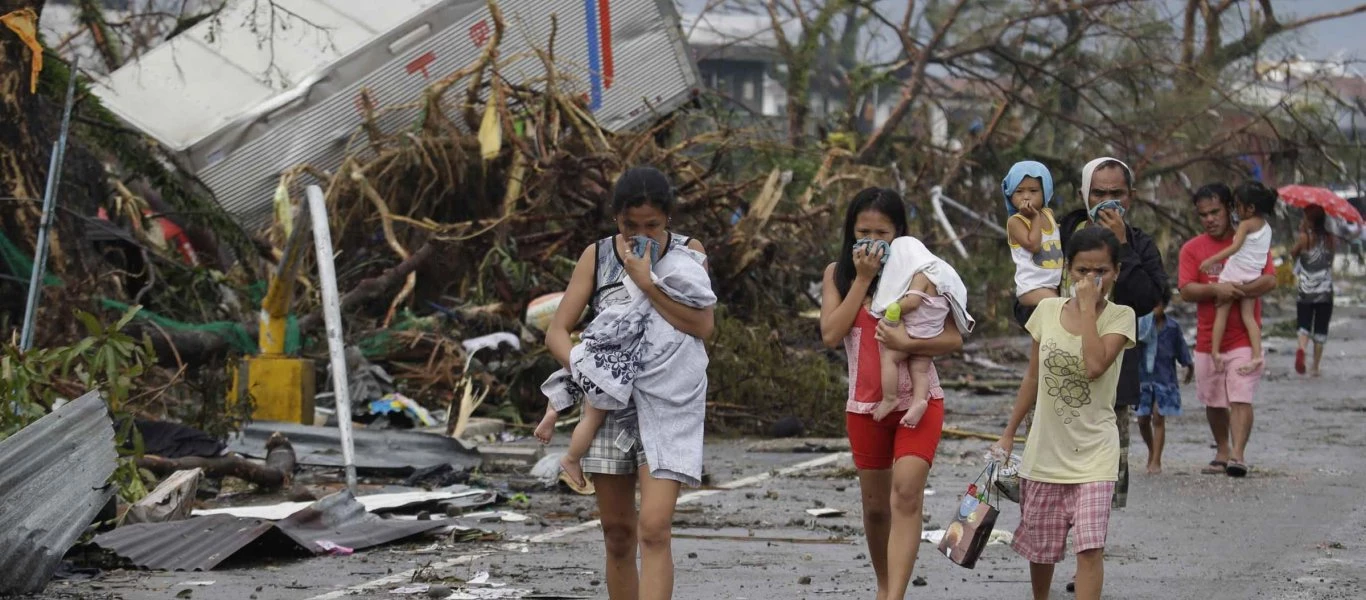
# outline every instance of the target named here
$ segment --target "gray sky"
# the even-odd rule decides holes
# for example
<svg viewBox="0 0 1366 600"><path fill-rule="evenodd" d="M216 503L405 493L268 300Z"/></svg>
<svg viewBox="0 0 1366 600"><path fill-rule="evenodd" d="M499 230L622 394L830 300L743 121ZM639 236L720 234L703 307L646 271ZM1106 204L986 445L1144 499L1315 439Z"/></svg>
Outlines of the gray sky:
<svg viewBox="0 0 1366 600"><path fill-rule="evenodd" d="M1289 44L1305 57L1312 59L1326 59L1341 58L1366 61L1366 36L1361 33L1366 27L1366 13L1318 23L1281 38L1279 42ZM1366 0L1273 0L1278 20L1284 23L1309 15L1339 11L1366 3ZM695 13L707 5L707 0L675 0L681 7L682 12ZM1173 14L1179 14L1185 0L1151 0L1166 2L1173 7ZM891 8L898 5L905 7L905 0L882 0L878 3ZM1358 65L1357 71L1366 76L1366 65ZM757 6L760 0L748 0Z"/></svg>

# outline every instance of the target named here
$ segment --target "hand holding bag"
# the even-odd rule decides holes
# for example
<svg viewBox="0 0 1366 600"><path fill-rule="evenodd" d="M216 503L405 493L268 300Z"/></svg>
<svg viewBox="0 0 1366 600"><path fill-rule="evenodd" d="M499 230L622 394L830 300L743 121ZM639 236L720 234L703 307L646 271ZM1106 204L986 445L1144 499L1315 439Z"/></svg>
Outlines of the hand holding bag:
<svg viewBox="0 0 1366 600"><path fill-rule="evenodd" d="M969 485L967 493L962 497L954 516L938 546L938 550L956 564L970 569L974 568L988 542L999 512L989 500L992 495L991 491L995 486L991 485L996 464L992 461L983 471L973 483ZM999 492L995 495L999 504Z"/></svg>

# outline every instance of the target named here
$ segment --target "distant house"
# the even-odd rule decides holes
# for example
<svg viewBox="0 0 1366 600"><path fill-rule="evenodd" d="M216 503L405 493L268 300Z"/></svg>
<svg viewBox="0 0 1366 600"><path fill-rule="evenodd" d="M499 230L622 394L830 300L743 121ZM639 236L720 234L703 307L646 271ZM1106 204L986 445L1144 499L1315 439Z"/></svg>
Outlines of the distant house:
<svg viewBox="0 0 1366 600"><path fill-rule="evenodd" d="M780 80L785 70L772 29L772 22L767 15L739 15L707 13L701 16L684 15L682 26L704 85L713 91L755 114L767 117L778 117L785 114L787 98Z"/></svg>

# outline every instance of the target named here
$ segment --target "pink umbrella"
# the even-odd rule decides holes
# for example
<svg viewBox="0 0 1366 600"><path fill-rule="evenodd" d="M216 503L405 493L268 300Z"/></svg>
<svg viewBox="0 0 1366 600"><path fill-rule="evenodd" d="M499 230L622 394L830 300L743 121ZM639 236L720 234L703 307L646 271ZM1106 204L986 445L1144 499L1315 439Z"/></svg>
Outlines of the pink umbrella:
<svg viewBox="0 0 1366 600"><path fill-rule="evenodd" d="M1343 220L1349 223L1364 223L1363 217L1349 202L1332 191L1325 188L1300 185L1288 185L1278 189L1280 200L1288 205L1302 209L1311 205L1322 207L1326 214Z"/></svg>

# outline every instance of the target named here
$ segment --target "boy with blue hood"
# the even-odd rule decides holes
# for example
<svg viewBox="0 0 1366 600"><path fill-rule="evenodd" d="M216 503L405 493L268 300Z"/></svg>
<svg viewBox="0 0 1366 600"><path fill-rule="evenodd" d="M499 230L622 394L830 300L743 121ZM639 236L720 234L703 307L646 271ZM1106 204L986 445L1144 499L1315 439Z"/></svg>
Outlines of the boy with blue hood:
<svg viewBox="0 0 1366 600"><path fill-rule="evenodd" d="M1014 282L1017 300L1014 315L1018 323L1023 327L1038 304L1044 299L1058 296L1058 289L1061 283L1064 258L1059 226L1049 206L1053 198L1053 180L1049 169L1041 163L1034 161L1024 161L1014 164L1001 184L1008 216L1007 230L1012 259L1016 267Z"/></svg>

